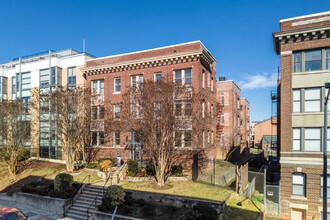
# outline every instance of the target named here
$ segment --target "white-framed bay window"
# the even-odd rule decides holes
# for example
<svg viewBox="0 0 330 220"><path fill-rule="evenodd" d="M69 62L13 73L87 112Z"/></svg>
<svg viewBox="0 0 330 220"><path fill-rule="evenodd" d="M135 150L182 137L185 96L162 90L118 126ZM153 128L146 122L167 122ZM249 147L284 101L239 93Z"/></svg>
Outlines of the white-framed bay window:
<svg viewBox="0 0 330 220"><path fill-rule="evenodd" d="M190 67L189 69L175 70L174 73L174 79L175 83L187 85L191 85L192 83L192 70Z"/></svg>

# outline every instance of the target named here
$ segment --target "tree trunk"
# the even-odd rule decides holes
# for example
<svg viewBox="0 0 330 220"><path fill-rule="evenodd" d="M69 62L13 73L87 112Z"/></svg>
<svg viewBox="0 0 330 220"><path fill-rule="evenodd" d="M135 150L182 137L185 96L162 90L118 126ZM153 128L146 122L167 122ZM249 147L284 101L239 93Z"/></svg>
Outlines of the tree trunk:
<svg viewBox="0 0 330 220"><path fill-rule="evenodd" d="M67 158L66 165L67 171L72 172L74 169L74 158L73 160L74 155L74 151L70 146L67 151Z"/></svg>
<svg viewBox="0 0 330 220"><path fill-rule="evenodd" d="M163 163L160 163L155 166L156 171L157 185L159 187L161 187L165 185L165 166L167 166Z"/></svg>

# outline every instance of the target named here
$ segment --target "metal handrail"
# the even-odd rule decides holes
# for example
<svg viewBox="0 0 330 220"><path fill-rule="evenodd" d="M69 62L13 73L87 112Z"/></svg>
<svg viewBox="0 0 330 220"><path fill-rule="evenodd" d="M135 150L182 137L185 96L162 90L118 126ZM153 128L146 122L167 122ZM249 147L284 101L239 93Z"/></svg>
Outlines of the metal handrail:
<svg viewBox="0 0 330 220"><path fill-rule="evenodd" d="M74 202L73 198L74 196L81 187L83 184L83 183L88 176L88 184L90 184L90 175L87 175L80 183L73 193L71 194L69 198L68 198L71 204L72 207ZM64 214L65 216L66 208L67 203L65 203L63 208L64 210Z"/></svg>
<svg viewBox="0 0 330 220"><path fill-rule="evenodd" d="M109 179L111 179L111 186L112 184L112 177L109 176L106 181L102 188L102 191L98 193L96 197L94 199L89 207L88 206L87 213L87 219L89 219L89 211L95 202L95 208L97 204L96 203L98 197L101 192L104 194L106 184L108 183Z"/></svg>

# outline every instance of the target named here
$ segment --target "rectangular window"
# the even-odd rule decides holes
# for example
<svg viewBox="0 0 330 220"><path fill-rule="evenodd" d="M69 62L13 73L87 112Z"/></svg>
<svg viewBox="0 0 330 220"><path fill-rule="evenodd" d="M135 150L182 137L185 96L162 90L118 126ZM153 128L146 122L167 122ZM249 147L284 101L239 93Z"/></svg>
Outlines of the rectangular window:
<svg viewBox="0 0 330 220"><path fill-rule="evenodd" d="M326 61L325 60L326 63L326 69L330 69L330 49L326 49L326 59L325 57Z"/></svg>
<svg viewBox="0 0 330 220"><path fill-rule="evenodd" d="M224 94L222 92L221 97L221 104L224 105Z"/></svg>
<svg viewBox="0 0 330 220"><path fill-rule="evenodd" d="M202 118L205 118L205 101L203 101L202 106Z"/></svg>
<svg viewBox="0 0 330 220"><path fill-rule="evenodd" d="M294 128L293 131L293 151L300 151L301 149L301 129L299 128Z"/></svg>
<svg viewBox="0 0 330 220"><path fill-rule="evenodd" d="M185 131L184 134L184 143L185 147L191 147L192 145L192 136L191 131Z"/></svg>
<svg viewBox="0 0 330 220"><path fill-rule="evenodd" d="M214 135L212 130L211 135L211 144L215 143L214 142Z"/></svg>
<svg viewBox="0 0 330 220"><path fill-rule="evenodd" d="M69 86L73 86L76 85L76 67L71 67L67 69L68 79L68 84Z"/></svg>
<svg viewBox="0 0 330 220"><path fill-rule="evenodd" d="M175 147L181 147L182 145L182 139L181 141L182 137L182 132L180 131L175 131L175 138L174 143L175 141Z"/></svg>
<svg viewBox="0 0 330 220"><path fill-rule="evenodd" d="M102 105L100 106L94 106L90 107L92 108L91 116L92 114L92 120L103 120L104 118L104 106Z"/></svg>
<svg viewBox="0 0 330 220"><path fill-rule="evenodd" d="M115 86L114 91L116 93L120 93L121 89L121 79L119 78L115 78L114 81Z"/></svg>
<svg viewBox="0 0 330 220"><path fill-rule="evenodd" d="M202 88L205 88L205 72L203 69L202 74Z"/></svg>
<svg viewBox="0 0 330 220"><path fill-rule="evenodd" d="M223 113L221 116L221 125L224 125L225 117Z"/></svg>
<svg viewBox="0 0 330 220"><path fill-rule="evenodd" d="M104 145L104 132L99 132L99 145Z"/></svg>
<svg viewBox="0 0 330 220"><path fill-rule="evenodd" d="M98 109L97 106L92 106L92 120L97 120L98 119L98 115L97 110Z"/></svg>
<svg viewBox="0 0 330 220"><path fill-rule="evenodd" d="M104 119L104 106L102 105L100 106L99 107L99 119L102 120Z"/></svg>
<svg viewBox="0 0 330 220"><path fill-rule="evenodd" d="M186 102L184 108L184 115L187 116L191 116L192 114L192 104L190 102Z"/></svg>
<svg viewBox="0 0 330 220"><path fill-rule="evenodd" d="M160 71L159 73L155 73L154 78L155 81L160 81L162 78L162 74Z"/></svg>
<svg viewBox="0 0 330 220"><path fill-rule="evenodd" d="M205 145L205 131L203 131L202 136L202 146L204 149Z"/></svg>
<svg viewBox="0 0 330 220"><path fill-rule="evenodd" d="M114 134L114 145L116 146L120 146L120 131L115 131Z"/></svg>
<svg viewBox="0 0 330 220"><path fill-rule="evenodd" d="M176 104L175 102L175 116L181 116L182 114L182 103L181 102L177 102Z"/></svg>
<svg viewBox="0 0 330 220"><path fill-rule="evenodd" d="M114 106L114 118L116 119L120 119L120 106L121 105L117 104L115 105Z"/></svg>
<svg viewBox="0 0 330 220"><path fill-rule="evenodd" d="M138 88L142 87L143 83L143 75L133 75L135 76L131 76L131 86L135 88Z"/></svg>
<svg viewBox="0 0 330 220"><path fill-rule="evenodd" d="M327 175L327 198L330 198L330 175ZM320 187L321 191L321 198L323 198L323 176L322 174L321 179Z"/></svg>
<svg viewBox="0 0 330 220"><path fill-rule="evenodd" d="M224 146L224 136L225 135L221 134L221 146Z"/></svg>
<svg viewBox="0 0 330 220"><path fill-rule="evenodd" d="M98 137L97 132L92 132L92 146L96 146L97 144L97 135Z"/></svg>
<svg viewBox="0 0 330 220"><path fill-rule="evenodd" d="M160 102L157 102L155 103L154 104L155 117L157 118L160 118L161 117L162 109L162 103Z"/></svg>
<svg viewBox="0 0 330 220"><path fill-rule="evenodd" d="M319 88L313 88L309 89L305 89L305 112L309 112L320 111L321 109L321 89Z"/></svg>
<svg viewBox="0 0 330 220"><path fill-rule="evenodd" d="M91 81L92 85L92 94L102 94L100 95L104 94L104 81L103 79L101 80L93 80Z"/></svg>
<svg viewBox="0 0 330 220"><path fill-rule="evenodd" d="M321 128L305 128L305 149L303 150L308 151L317 151L317 152L321 151Z"/></svg>
<svg viewBox="0 0 330 220"><path fill-rule="evenodd" d="M306 51L305 54L305 71L312 71L321 70L321 50L315 50L313 51Z"/></svg>
<svg viewBox="0 0 330 220"><path fill-rule="evenodd" d="M214 111L213 113L214 109L214 106L215 105L211 104L211 116L213 119L214 115Z"/></svg>
<svg viewBox="0 0 330 220"><path fill-rule="evenodd" d="M298 90L293 90L293 112L301 112L301 93L300 89Z"/></svg>
<svg viewBox="0 0 330 220"><path fill-rule="evenodd" d="M174 73L174 82L180 84L188 85L192 84L192 70L190 69L185 69L183 70L175 70Z"/></svg>
<svg viewBox="0 0 330 220"><path fill-rule="evenodd" d="M207 87L210 88L210 74L208 72L207 77Z"/></svg>
<svg viewBox="0 0 330 220"><path fill-rule="evenodd" d="M306 196L306 186L305 188L306 180L306 175L303 173L296 173L292 174L292 195L305 196Z"/></svg>
<svg viewBox="0 0 330 220"><path fill-rule="evenodd" d="M293 53L294 61L294 72L301 72L301 52L295 52L297 53Z"/></svg>
<svg viewBox="0 0 330 220"><path fill-rule="evenodd" d="M330 129L328 126L327 131L327 152L329 152L330 150Z"/></svg>
<svg viewBox="0 0 330 220"><path fill-rule="evenodd" d="M211 78L211 91L214 91L214 87L213 89L214 85L213 86L214 82L213 84L214 81L213 80L215 79Z"/></svg>

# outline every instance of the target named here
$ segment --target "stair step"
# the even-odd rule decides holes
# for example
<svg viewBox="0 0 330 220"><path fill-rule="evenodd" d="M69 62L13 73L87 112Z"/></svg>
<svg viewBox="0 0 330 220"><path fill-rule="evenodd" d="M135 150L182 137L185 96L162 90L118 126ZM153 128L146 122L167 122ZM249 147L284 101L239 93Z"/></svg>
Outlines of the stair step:
<svg viewBox="0 0 330 220"><path fill-rule="evenodd" d="M70 211L74 211L82 213L87 213L88 207L86 208L84 207L74 206L72 207L71 207ZM93 210L97 209L93 206L91 206L89 210L91 210L89 211Z"/></svg>
<svg viewBox="0 0 330 220"><path fill-rule="evenodd" d="M71 209L68 211L68 214L73 214L79 216L81 217L79 218L86 218L87 214L87 210L85 211ZM91 210L89 211L94 211L92 210Z"/></svg>
<svg viewBox="0 0 330 220"><path fill-rule="evenodd" d="M74 207L83 207L87 209L90 207L94 207L95 207L95 203L91 206L91 203L84 203L80 201L79 202L75 202L73 206ZM102 202L98 202L97 205L100 205L101 203Z"/></svg>
<svg viewBox="0 0 330 220"><path fill-rule="evenodd" d="M85 216L78 215L73 213L68 213L64 216L69 217L75 220L86 220L87 219L87 215Z"/></svg>
<svg viewBox="0 0 330 220"><path fill-rule="evenodd" d="M104 194L102 192L98 193L93 192L89 191L84 191L80 194L82 195L82 194L86 195L99 196L103 196Z"/></svg>

